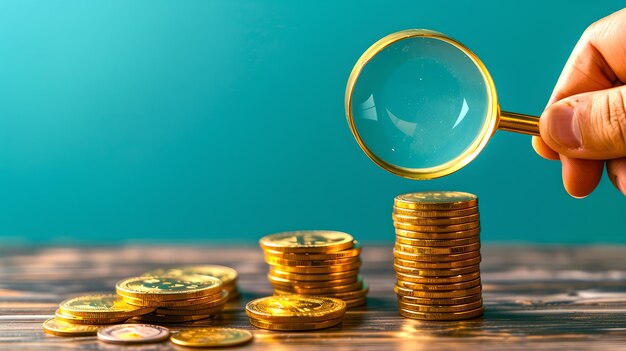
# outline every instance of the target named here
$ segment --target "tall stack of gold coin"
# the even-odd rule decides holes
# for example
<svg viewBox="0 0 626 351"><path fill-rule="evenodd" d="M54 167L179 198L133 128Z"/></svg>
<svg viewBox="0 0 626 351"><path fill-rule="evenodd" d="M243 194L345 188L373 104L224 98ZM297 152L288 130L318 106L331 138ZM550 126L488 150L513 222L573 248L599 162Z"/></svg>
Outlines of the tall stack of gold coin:
<svg viewBox="0 0 626 351"><path fill-rule="evenodd" d="M148 276L131 278L120 281L116 285L117 294L121 296L125 303L135 306L149 308L155 308L154 312L135 317L136 320L154 323L178 323L195 321L211 317L220 312L228 301L228 292L222 288L222 283L220 279L211 276L193 275L182 276L176 275Z"/></svg>
<svg viewBox="0 0 626 351"><path fill-rule="evenodd" d="M394 201L393 221L396 232L396 243L394 249L394 267L397 279L397 283L394 289L398 296L400 315L408 318L426 320L460 320L481 316L484 312L479 264L481 260L480 249L480 226L477 196L468 193L449 191L412 193L397 196Z"/></svg>
<svg viewBox="0 0 626 351"><path fill-rule="evenodd" d="M299 294L332 297L344 300L348 307L362 306L366 301L366 296L369 290L359 274L361 245L350 235L342 232L321 231L304 231L277 233L263 237L259 242L265 253L265 260L270 266L268 278L273 287L275 295Z"/></svg>

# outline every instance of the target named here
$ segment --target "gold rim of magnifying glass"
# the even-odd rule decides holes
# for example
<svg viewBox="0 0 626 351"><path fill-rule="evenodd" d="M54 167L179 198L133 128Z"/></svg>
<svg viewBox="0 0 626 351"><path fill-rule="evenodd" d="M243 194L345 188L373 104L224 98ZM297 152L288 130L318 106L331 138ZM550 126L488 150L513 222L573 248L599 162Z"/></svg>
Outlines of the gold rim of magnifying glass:
<svg viewBox="0 0 626 351"><path fill-rule="evenodd" d="M471 162L486 145L497 126L498 114L498 108L496 91L494 83L485 66L476 55L461 43L439 32L421 29L409 29L390 34L377 41L364 52L355 65L349 77L346 90L345 101L346 116L352 133L361 148L371 160L384 169L390 172L405 178L423 180L438 178L453 173ZM488 94L488 106L487 117L478 135L465 151L454 159L436 167L422 168L412 168L402 167L388 163L377 156L369 149L360 136L354 122L352 110L352 95L357 81L365 65L384 49L394 43L412 37L428 37L444 41L451 44L466 54L479 69L485 81Z"/></svg>

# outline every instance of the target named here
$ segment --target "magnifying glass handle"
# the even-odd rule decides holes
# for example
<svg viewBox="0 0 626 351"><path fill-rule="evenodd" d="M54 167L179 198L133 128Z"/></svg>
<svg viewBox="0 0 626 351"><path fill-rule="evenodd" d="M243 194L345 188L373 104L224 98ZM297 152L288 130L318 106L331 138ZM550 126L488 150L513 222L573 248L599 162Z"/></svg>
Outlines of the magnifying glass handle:
<svg viewBox="0 0 626 351"><path fill-rule="evenodd" d="M498 129L519 133L531 135L538 136L540 135L539 130L539 117L511 112L501 111L499 120Z"/></svg>

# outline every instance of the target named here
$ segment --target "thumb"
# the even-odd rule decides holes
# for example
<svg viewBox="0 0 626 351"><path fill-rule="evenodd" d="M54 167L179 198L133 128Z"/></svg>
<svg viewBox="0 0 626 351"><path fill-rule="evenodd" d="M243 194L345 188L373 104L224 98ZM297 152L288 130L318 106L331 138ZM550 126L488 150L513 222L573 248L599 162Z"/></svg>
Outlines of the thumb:
<svg viewBox="0 0 626 351"><path fill-rule="evenodd" d="M552 149L560 154L573 158L603 160L626 157L626 85L615 88L575 95L561 100L547 107L540 119L540 133L542 138Z"/></svg>

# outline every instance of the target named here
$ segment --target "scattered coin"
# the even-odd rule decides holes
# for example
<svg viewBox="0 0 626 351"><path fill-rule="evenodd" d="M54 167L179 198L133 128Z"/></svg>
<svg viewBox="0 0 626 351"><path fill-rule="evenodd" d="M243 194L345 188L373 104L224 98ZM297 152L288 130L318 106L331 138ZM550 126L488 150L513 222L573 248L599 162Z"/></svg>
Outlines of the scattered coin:
<svg viewBox="0 0 626 351"><path fill-rule="evenodd" d="M250 342L253 338L252 333L246 330L231 328L215 328L198 328L183 330L171 336L170 339L175 344L187 347L228 347L240 345Z"/></svg>
<svg viewBox="0 0 626 351"><path fill-rule="evenodd" d="M83 325L70 323L56 318L50 318L43 323L43 327L45 332L55 335L60 336L69 336L73 337L82 336L89 336L96 335L98 330L103 326L97 325Z"/></svg>
<svg viewBox="0 0 626 351"><path fill-rule="evenodd" d="M169 330L167 328L155 325L145 324L121 324L102 328L96 333L99 340L110 343L123 344L136 344L160 342L169 338L170 334Z"/></svg>

